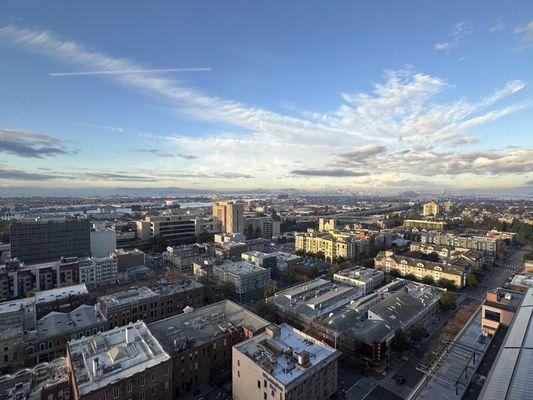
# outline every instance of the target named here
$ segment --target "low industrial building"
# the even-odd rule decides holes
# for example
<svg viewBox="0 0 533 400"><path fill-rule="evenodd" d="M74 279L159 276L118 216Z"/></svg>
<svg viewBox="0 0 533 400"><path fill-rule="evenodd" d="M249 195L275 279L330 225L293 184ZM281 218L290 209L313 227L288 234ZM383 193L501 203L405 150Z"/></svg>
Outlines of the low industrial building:
<svg viewBox="0 0 533 400"><path fill-rule="evenodd" d="M397 279L376 292L361 298L324 316L312 324L317 337L339 349L347 359L357 362L364 358L370 365L379 366L387 354L390 341L398 329L407 330L415 324L425 327L429 327L429 323L438 311L438 305L442 289L401 279Z"/></svg>
<svg viewBox="0 0 533 400"><path fill-rule="evenodd" d="M357 287L362 290L363 294L366 295L382 284L384 280L384 272L379 270L357 266L352 268L345 269L338 272L333 275L333 280L337 282Z"/></svg>
<svg viewBox="0 0 533 400"><path fill-rule="evenodd" d="M303 328L309 325L312 321L333 311L363 296L363 292L356 287L347 286L334 282L322 279L315 279L277 292L266 300L268 305L283 318L290 320L291 325L296 325Z"/></svg>
<svg viewBox="0 0 533 400"><path fill-rule="evenodd" d="M230 378L231 372L231 358L232 346L262 332L269 322L231 301L227 300L177 315L149 324L149 329L167 353L171 355L173 364L172 387L173 398L177 398L184 393L189 391L206 381L219 379L223 381Z"/></svg>
<svg viewBox="0 0 533 400"><path fill-rule="evenodd" d="M234 346L232 364L232 387L234 400L262 400L266 399L295 400L321 400L329 399L337 394L338 386L338 360L340 356L340 352L321 342L286 324L268 326L263 333Z"/></svg>

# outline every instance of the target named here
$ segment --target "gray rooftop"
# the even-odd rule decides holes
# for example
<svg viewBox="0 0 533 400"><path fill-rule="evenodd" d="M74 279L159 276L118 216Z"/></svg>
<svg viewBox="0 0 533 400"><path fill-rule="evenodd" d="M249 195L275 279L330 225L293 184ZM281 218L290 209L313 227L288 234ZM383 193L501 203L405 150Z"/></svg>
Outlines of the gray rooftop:
<svg viewBox="0 0 533 400"><path fill-rule="evenodd" d="M42 291L35 293L35 299L36 303L39 303L55 301L61 299L67 298L71 296L88 295L88 290L85 284L77 284L79 285L74 285Z"/></svg>
<svg viewBox="0 0 533 400"><path fill-rule="evenodd" d="M228 300L219 302L194 310L151 323L148 327L169 354L173 354L181 351L187 348L194 347L209 342L226 333L233 328L245 327L252 332L256 332L269 325L269 322L263 319L242 307Z"/></svg>
<svg viewBox="0 0 533 400"><path fill-rule="evenodd" d="M296 314L303 320L317 318L329 312L339 308L364 295L358 288L337 283L322 279L316 279L278 292L273 296L267 299L268 303L272 304L282 311L288 311Z"/></svg>
<svg viewBox="0 0 533 400"><path fill-rule="evenodd" d="M169 360L170 356L164 351L162 347L142 321L138 321L125 326L102 332L92 336L70 341L68 347L72 363L72 368L76 379L79 395L82 396L107 386L112 383L131 376Z"/></svg>
<svg viewBox="0 0 533 400"><path fill-rule="evenodd" d="M279 334L272 338L265 332L235 346L236 350L246 355L284 386L296 381L306 379L324 366L326 362L331 362L340 357L340 352L283 322L279 327ZM298 356L308 356L308 361L304 363L298 362Z"/></svg>
<svg viewBox="0 0 533 400"><path fill-rule="evenodd" d="M192 280L190 281L185 281L149 288L144 286L137 288L131 288L127 290L100 297L99 302L104 303L109 307L124 305L126 305L140 301L169 295L201 287L204 286L200 283Z"/></svg>
<svg viewBox="0 0 533 400"><path fill-rule="evenodd" d="M67 313L53 311L37 321L37 329L39 339L45 338L72 331L75 331L91 327L98 324L102 324L106 321L101 312L96 310L94 306L82 305L72 311Z"/></svg>
<svg viewBox="0 0 533 400"><path fill-rule="evenodd" d="M219 265L214 265L213 268L222 270L226 273L234 275L239 276L251 275L263 272L268 272L268 270L264 268L256 266L247 262L243 261L238 261L234 262L230 261L226 261Z"/></svg>

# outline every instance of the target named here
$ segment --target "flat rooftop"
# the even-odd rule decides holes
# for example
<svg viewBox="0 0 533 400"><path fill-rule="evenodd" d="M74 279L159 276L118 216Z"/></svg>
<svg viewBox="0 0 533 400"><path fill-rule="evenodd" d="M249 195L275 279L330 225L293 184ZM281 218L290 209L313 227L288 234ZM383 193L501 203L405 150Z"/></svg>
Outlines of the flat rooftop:
<svg viewBox="0 0 533 400"><path fill-rule="evenodd" d="M376 277L385 274L381 271L376 269L361 267L354 267L343 270L339 271L333 275L336 276L343 277L352 279L365 281L371 279L372 277Z"/></svg>
<svg viewBox="0 0 533 400"><path fill-rule="evenodd" d="M93 336L70 341L68 345L72 363L72 369L76 379L79 393L82 396L115 382L146 370L170 359L170 358L142 320L122 327L99 333Z"/></svg>
<svg viewBox="0 0 533 400"><path fill-rule="evenodd" d="M264 272L269 272L266 268L258 267L253 264L248 263L244 261L238 261L234 262L230 261L227 261L221 264L212 266L215 270L220 269L227 273L229 273L238 276L242 276L254 274Z"/></svg>
<svg viewBox="0 0 533 400"><path fill-rule="evenodd" d="M168 353L173 354L180 352L188 348L199 346L227 333L230 329L243 327L253 332L257 332L269 325L270 323L235 303L228 300L226 300L199 308L190 312L187 312L154 322L149 324L149 328L154 335Z"/></svg>
<svg viewBox="0 0 533 400"><path fill-rule="evenodd" d="M402 281L389 290L370 294L331 313L320 322L332 330L339 332L351 330L356 337L367 343L371 343L375 340L386 340L397 328L402 326L426 307L438 301L443 290L430 286L407 281ZM367 318L366 309L372 318Z"/></svg>
<svg viewBox="0 0 533 400"><path fill-rule="evenodd" d="M94 306L82 305L72 311L67 313L53 311L48 314L37 321L38 338L45 338L72 331L76 331L82 329L91 327L95 325L104 323L105 319L101 313L96 310Z"/></svg>
<svg viewBox="0 0 533 400"><path fill-rule="evenodd" d="M341 353L333 348L309 336L285 323L279 325L279 334L271 338L266 332L234 346L236 350L246 355L270 375L283 385L288 385L302 377L305 379L324 366L326 362L330 362L340 357ZM299 355L309 359L304 362L298 362Z"/></svg>
<svg viewBox="0 0 533 400"><path fill-rule="evenodd" d="M267 299L268 303L272 304L283 310L287 310L309 319L314 319L343 306L358 298L363 296L363 292L356 287L341 284L322 279L316 279L278 292L273 296Z"/></svg>
<svg viewBox="0 0 533 400"><path fill-rule="evenodd" d="M129 304L148 299L158 297L157 293L145 286L137 288L131 288L125 291L122 291L100 297L98 301L105 304L109 307Z"/></svg>
<svg viewBox="0 0 533 400"><path fill-rule="evenodd" d="M258 251L249 251L245 253L243 253L243 257L245 255L256 258L261 259L270 258L275 257L275 255L271 253L266 253Z"/></svg>
<svg viewBox="0 0 533 400"><path fill-rule="evenodd" d="M80 284L64 287L44 291L36 292L35 295L35 303L42 303L54 301L61 299L67 298L71 296L88 295L89 293L87 288L85 284Z"/></svg>
<svg viewBox="0 0 533 400"><path fill-rule="evenodd" d="M174 294L202 287L202 284L193 280L188 281L182 281L174 283L162 285L150 288L144 286L140 287L133 287L127 290L103 296L99 298L99 302L105 303L107 307L110 307L126 305L140 301Z"/></svg>

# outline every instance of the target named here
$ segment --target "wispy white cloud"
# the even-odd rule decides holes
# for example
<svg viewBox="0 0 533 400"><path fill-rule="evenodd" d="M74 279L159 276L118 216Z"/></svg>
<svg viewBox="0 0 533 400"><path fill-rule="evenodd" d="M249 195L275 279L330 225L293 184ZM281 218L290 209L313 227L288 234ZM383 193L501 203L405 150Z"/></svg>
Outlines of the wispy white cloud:
<svg viewBox="0 0 533 400"><path fill-rule="evenodd" d="M144 74L162 73L175 72L200 72L211 71L211 68L199 67L201 68L169 68L147 69L125 70L111 70L89 71L67 72L57 72L47 74L53 77L62 77L85 76L108 75L121 75Z"/></svg>
<svg viewBox="0 0 533 400"><path fill-rule="evenodd" d="M471 24L465 21L463 21L454 25L448 36L449 36L450 40L437 42L434 48L439 51L448 52L459 45L459 42L466 36L473 32L473 28Z"/></svg>
<svg viewBox="0 0 533 400"><path fill-rule="evenodd" d="M95 129L105 129L122 134L133 134L149 139L165 140L165 150L151 149L144 151L159 156L163 162L176 163L175 157L186 159L198 166L210 167L198 174L183 171L168 175L136 174L142 179L154 180L177 179L210 179L245 178L260 185L288 176L286 182L293 183L304 178L334 178L362 182L379 177L393 171L408 180L419 171L430 179L437 174L435 168L443 159L447 163L440 171L440 175L453 176L468 173L481 176L489 173L514 174L523 173L512 160L525 160L522 150L505 149L480 155L474 164L472 152L450 151L450 147L468 147L480 139L469 134L469 130L531 106L528 101L499 106L499 102L524 89L525 83L519 80L512 81L475 102L470 102L462 98L450 100L454 87L442 78L409 70L386 71L382 81L375 83L369 92L341 92L341 102L337 109L320 113L300 113L301 119L235 101L208 95L164 74L146 72L149 68L131 60L112 57L49 33L11 26L0 29L0 38L28 51L52 57L69 65L94 71L139 71L135 73L105 73L98 76L127 88L166 102L189 118L223 123L231 127L212 135L198 137L172 133L145 132L112 125L91 125ZM453 42L472 32L469 24L457 24L450 34ZM120 177L99 175L99 179L115 180ZM296 170L294 160L303 160ZM504 168L507 162L515 168ZM431 163L433 168L427 168L424 163ZM234 126L240 133L231 132ZM202 159L194 159L200 153Z"/></svg>
<svg viewBox="0 0 533 400"><path fill-rule="evenodd" d="M521 39L523 46L521 47L528 47L533 45L533 20L527 24L519 27L514 30L514 33L518 34L521 38Z"/></svg>

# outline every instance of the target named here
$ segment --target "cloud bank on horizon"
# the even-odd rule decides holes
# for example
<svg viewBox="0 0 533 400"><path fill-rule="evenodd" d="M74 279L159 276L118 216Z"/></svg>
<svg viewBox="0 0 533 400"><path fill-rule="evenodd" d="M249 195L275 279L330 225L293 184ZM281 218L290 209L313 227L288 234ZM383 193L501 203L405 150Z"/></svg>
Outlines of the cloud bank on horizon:
<svg viewBox="0 0 533 400"><path fill-rule="evenodd" d="M512 79L473 100L454 95L454 82L410 67L383 71L381 80L373 83L370 91L345 91L340 93L338 107L320 112L303 111L286 113L211 94L167 73L178 70L148 67L142 62L92 49L53 32L11 24L0 29L0 43L39 58L51 59L74 71L48 74L56 76L91 76L152 101L165 104L178 119L190 120L209 127L204 135L172 134L173 129L148 131L106 123L86 122L91 129L123 136L128 144L116 154L127 154L134 159L149 157L165 162L162 167L120 163L115 170L98 167L97 163L79 164L80 156L91 151L54 136L54 131L33 132L16 126L0 126L0 183L4 185L79 185L112 186L119 182L134 186L167 186L176 184L193 187L274 188L292 187L311 188L324 185L365 188L413 188L527 186L533 178L533 149L526 147L494 147L484 142L484 136L472 132L499 120L526 110L531 113L532 100L528 98L516 99L517 94L524 91L528 83L521 79ZM434 51L450 54L473 29L468 23L457 23L448 35L448 40L436 43ZM513 33L519 35L523 46L530 46L533 21L516 29ZM487 31L493 34L506 28L500 20ZM151 146L129 145L138 138L151 141Z"/></svg>

